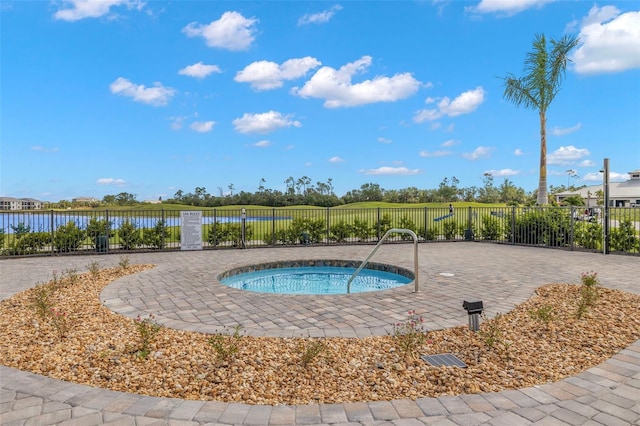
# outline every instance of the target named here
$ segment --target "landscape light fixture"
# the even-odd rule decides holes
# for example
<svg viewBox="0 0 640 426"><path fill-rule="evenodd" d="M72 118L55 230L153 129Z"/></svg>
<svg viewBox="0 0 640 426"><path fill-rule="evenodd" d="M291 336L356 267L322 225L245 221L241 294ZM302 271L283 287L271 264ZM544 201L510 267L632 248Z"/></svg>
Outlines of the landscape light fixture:
<svg viewBox="0 0 640 426"><path fill-rule="evenodd" d="M469 329L474 332L477 332L479 329L479 321L480 315L483 311L483 301L468 301L464 300L463 303L463 308L467 311L468 315L469 323Z"/></svg>

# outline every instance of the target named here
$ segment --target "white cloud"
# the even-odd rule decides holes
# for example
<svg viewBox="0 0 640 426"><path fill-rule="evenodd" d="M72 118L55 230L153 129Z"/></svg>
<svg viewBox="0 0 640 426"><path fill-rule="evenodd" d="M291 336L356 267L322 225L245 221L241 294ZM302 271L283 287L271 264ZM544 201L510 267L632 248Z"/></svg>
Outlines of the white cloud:
<svg viewBox="0 0 640 426"><path fill-rule="evenodd" d="M311 97L325 99L324 106L328 108L350 107L379 102L392 102L412 96L422 84L409 73L396 74L392 77L379 76L357 83L352 83L352 78L355 74L364 72L372 63L372 57L364 56L360 59L342 66L339 70L326 66L320 68L302 88L292 88L292 93L304 98Z"/></svg>
<svg viewBox="0 0 640 426"><path fill-rule="evenodd" d="M380 137L376 140L381 143L388 144L392 143L392 140L387 138L381 137Z"/></svg>
<svg viewBox="0 0 640 426"><path fill-rule="evenodd" d="M234 119L233 122L236 131L243 133L268 133L284 127L302 127L300 121L292 120L290 115L284 115L279 112L273 111L268 112L259 114L252 114L246 113L240 118Z"/></svg>
<svg viewBox="0 0 640 426"><path fill-rule="evenodd" d="M223 14L220 19L205 25L195 22L188 24L182 31L189 37L195 37L200 36L204 38L208 46L232 50L243 50L248 49L255 38L254 35L256 31L254 25L259 21L254 18L245 18L242 14L232 11L228 11Z"/></svg>
<svg viewBox="0 0 640 426"><path fill-rule="evenodd" d="M518 175L521 173L518 171L507 168L508 169L494 170L489 170L484 172L484 174L489 174L495 177L513 176Z"/></svg>
<svg viewBox="0 0 640 426"><path fill-rule="evenodd" d="M621 14L615 6L605 6L601 8L594 6L589 12L588 16L583 19L579 35L582 44L575 51L573 57L576 73L591 74L611 72L619 72L627 70L640 68L640 11L634 11Z"/></svg>
<svg viewBox="0 0 640 426"><path fill-rule="evenodd" d="M490 157L490 153L494 149L489 147L479 146L473 152L467 153L462 153L463 157L470 160L474 160L482 158L486 158Z"/></svg>
<svg viewBox="0 0 640 426"><path fill-rule="evenodd" d="M609 172L609 178L610 182L621 182L626 181L630 179L630 174L626 173ZM598 172L596 173L589 173L585 174L582 178L583 181L586 181L602 183L603 181L603 174Z"/></svg>
<svg viewBox="0 0 640 426"><path fill-rule="evenodd" d="M331 157L328 161L331 163L337 163L344 162L345 160L337 156L333 156L335 157Z"/></svg>
<svg viewBox="0 0 640 426"><path fill-rule="evenodd" d="M596 163L591 160L587 159L582 161L577 165L580 167L594 167Z"/></svg>
<svg viewBox="0 0 640 426"><path fill-rule="evenodd" d="M169 117L170 122L170 128L173 130L179 130L183 127L183 123L186 118L187 117L181 116L171 116L173 117Z"/></svg>
<svg viewBox="0 0 640 426"><path fill-rule="evenodd" d="M59 148L58 147L48 148L39 145L37 146L32 146L31 149L32 151L43 152L47 153L50 152L58 152L59 150Z"/></svg>
<svg viewBox="0 0 640 426"><path fill-rule="evenodd" d="M574 126L567 128L554 127L551 131L551 133L555 136L563 136L572 133L581 129L581 123L579 123Z"/></svg>
<svg viewBox="0 0 640 426"><path fill-rule="evenodd" d="M442 150L431 152L424 150L420 151L419 155L422 157L428 157L426 158L435 157L441 157L450 155L453 153L450 151L444 151Z"/></svg>
<svg viewBox="0 0 640 426"><path fill-rule="evenodd" d="M332 7L322 12L317 13L313 14L306 14L298 20L298 25L315 24L326 23L334 16L335 12L340 10L343 8L339 5L335 5Z"/></svg>
<svg viewBox="0 0 640 426"><path fill-rule="evenodd" d="M120 77L110 84L110 89L112 93L133 98L134 101L141 102L155 106L161 106L166 105L175 94L175 90L169 87L165 87L159 82L154 83L154 86L148 88L143 85L137 85L124 78Z"/></svg>
<svg viewBox="0 0 640 426"><path fill-rule="evenodd" d="M569 146L563 146L554 151L547 156L547 163L553 165L568 165L573 164L584 157L589 156L590 152L586 149L580 149L571 145Z"/></svg>
<svg viewBox="0 0 640 426"><path fill-rule="evenodd" d="M279 66L277 63L269 61L257 61L250 64L236 74L234 80L238 82L243 82L250 83L253 89L258 90L268 90L282 87L284 80L292 80L303 76L310 70L316 68L322 64L315 58L307 56L308 57L289 59Z"/></svg>
<svg viewBox="0 0 640 426"><path fill-rule="evenodd" d="M263 148L271 146L271 142L268 140L262 140L260 141L259 141L252 145L255 147L262 148Z"/></svg>
<svg viewBox="0 0 640 426"><path fill-rule="evenodd" d="M461 94L452 101L447 97L442 98L437 104L435 108L419 110L415 114L413 119L417 124L426 121L433 121L445 116L452 117L473 112L484 102L485 90L480 86L475 89L467 91ZM436 100L432 98L428 98L426 103L434 103Z"/></svg>
<svg viewBox="0 0 640 426"><path fill-rule="evenodd" d="M197 120L197 122L193 122L190 126L191 129L197 132L204 133L211 131L216 123L215 121L198 122Z"/></svg>
<svg viewBox="0 0 640 426"><path fill-rule="evenodd" d="M222 73L221 69L216 65L208 65L198 62L198 63L187 66L178 71L179 74L202 79L213 73Z"/></svg>
<svg viewBox="0 0 640 426"><path fill-rule="evenodd" d="M524 154L524 153L521 148L516 148L514 151L514 155L517 156L523 156Z"/></svg>
<svg viewBox="0 0 640 426"><path fill-rule="evenodd" d="M370 175L415 175L421 173L420 169L409 169L405 167L394 167L384 166L374 169L363 169L358 172L360 173Z"/></svg>
<svg viewBox="0 0 640 426"><path fill-rule="evenodd" d="M126 185L126 181L124 179L116 178L99 178L96 182L97 184L102 185L107 185L122 186Z"/></svg>
<svg viewBox="0 0 640 426"><path fill-rule="evenodd" d="M77 21L86 18L97 18L105 15L109 13L112 7L123 5L127 7L129 10L134 9L141 10L144 6L144 2L137 0L102 0L98 1L92 0L66 0L62 3L67 7L57 11L54 15L55 19L67 21Z"/></svg>
<svg viewBox="0 0 640 426"><path fill-rule="evenodd" d="M449 147L454 146L459 144L460 142L459 140L451 139L449 139L441 144L442 147Z"/></svg>
<svg viewBox="0 0 640 426"><path fill-rule="evenodd" d="M508 16L511 16L528 9L537 7L541 7L553 0L481 0L477 6L464 8L468 11L478 13L496 13Z"/></svg>

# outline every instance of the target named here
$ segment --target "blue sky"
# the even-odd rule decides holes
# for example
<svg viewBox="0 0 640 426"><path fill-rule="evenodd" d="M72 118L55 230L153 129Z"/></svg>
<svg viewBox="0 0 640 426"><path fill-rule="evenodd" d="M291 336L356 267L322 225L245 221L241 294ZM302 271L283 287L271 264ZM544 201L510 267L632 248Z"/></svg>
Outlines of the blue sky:
<svg viewBox="0 0 640 426"><path fill-rule="evenodd" d="M309 177L313 183L331 180L338 197L371 181L385 189L436 188L443 178L457 178L461 187L482 186L484 173L491 173L497 185L506 178L529 192L537 188L540 137L538 113L504 101L502 79L509 72L522 76L524 59L537 33L558 39L565 34L577 34L582 41L574 52L562 89L547 113L549 185L600 183L603 158L610 158L612 181L626 180L628 171L640 169L640 1L605 2L532 0L328 2L280 1L157 1L119 0L91 1L1 1L1 195L53 201L126 192L136 195L138 200L154 200L203 187L213 196L233 190L255 192L264 178L266 188L284 191L286 178Z"/></svg>

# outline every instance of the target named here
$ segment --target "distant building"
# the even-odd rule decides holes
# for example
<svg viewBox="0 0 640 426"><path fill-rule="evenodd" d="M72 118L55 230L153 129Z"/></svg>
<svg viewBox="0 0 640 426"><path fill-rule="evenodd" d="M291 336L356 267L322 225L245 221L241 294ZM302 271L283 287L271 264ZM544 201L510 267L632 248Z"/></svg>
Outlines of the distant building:
<svg viewBox="0 0 640 426"><path fill-rule="evenodd" d="M610 207L640 207L640 169L630 172L629 171L630 179L624 182L610 182L609 187L609 199ZM603 184L589 186L575 190L561 192L556 194L556 200L559 204L565 199L569 197L579 195L585 202L585 206L589 208L598 206L598 199L602 200Z"/></svg>
<svg viewBox="0 0 640 426"><path fill-rule="evenodd" d="M39 210L43 208L43 202L32 198L24 198L4 197L0 197L0 210Z"/></svg>
<svg viewBox="0 0 640 426"><path fill-rule="evenodd" d="M72 199L72 203L79 205L89 205L99 203L101 201L94 197L78 197Z"/></svg>

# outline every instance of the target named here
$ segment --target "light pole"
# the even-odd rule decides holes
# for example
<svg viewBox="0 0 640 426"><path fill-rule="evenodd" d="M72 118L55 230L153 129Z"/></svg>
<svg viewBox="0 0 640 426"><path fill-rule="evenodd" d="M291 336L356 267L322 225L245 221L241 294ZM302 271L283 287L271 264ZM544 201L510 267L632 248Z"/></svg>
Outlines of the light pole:
<svg viewBox="0 0 640 426"><path fill-rule="evenodd" d="M608 255L609 251L610 235L609 211L609 179L610 175L609 170L609 159L605 157L603 168L601 171L603 174L603 193L604 197L603 224L603 253Z"/></svg>

